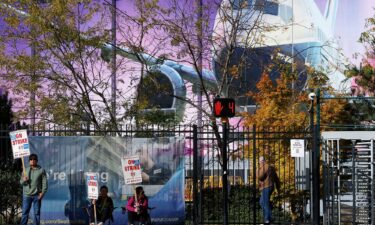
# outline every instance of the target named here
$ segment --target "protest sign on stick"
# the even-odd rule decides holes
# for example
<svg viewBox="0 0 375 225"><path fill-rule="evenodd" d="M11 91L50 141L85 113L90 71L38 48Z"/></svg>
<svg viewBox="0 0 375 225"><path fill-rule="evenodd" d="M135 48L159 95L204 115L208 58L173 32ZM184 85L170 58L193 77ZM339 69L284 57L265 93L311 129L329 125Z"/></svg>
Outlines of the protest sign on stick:
<svg viewBox="0 0 375 225"><path fill-rule="evenodd" d="M96 200L97 200L99 196L98 187L98 175L99 174L90 172L86 174L86 180L87 188L88 198L93 200L94 213L95 223L96 224L97 224L96 209Z"/></svg>
<svg viewBox="0 0 375 225"><path fill-rule="evenodd" d="M142 181L142 174L139 156L125 156L121 159L122 165L123 176L124 175L125 184L134 184L141 183Z"/></svg>
<svg viewBox="0 0 375 225"><path fill-rule="evenodd" d="M141 183L142 181L142 173L140 161L139 156L135 155L136 156L125 156L121 159L123 175L124 175L125 184L134 184ZM138 197L136 192L134 188L135 197L135 201L137 205L138 203Z"/></svg>
<svg viewBox="0 0 375 225"><path fill-rule="evenodd" d="M27 130L18 130L9 133L11 141L12 149L13 153L13 157L14 159L21 158L22 161L23 171L24 176L26 177L26 173L24 160L23 157L25 156L29 156L30 154L29 140L28 139Z"/></svg>

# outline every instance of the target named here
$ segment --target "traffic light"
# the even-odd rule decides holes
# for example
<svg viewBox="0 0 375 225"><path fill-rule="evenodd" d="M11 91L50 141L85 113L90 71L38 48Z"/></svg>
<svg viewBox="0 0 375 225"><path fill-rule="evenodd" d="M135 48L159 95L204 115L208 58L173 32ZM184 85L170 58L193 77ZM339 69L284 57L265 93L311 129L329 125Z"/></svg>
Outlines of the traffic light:
<svg viewBox="0 0 375 225"><path fill-rule="evenodd" d="M217 117L234 117L235 115L235 100L231 98L215 98L214 101L214 116Z"/></svg>

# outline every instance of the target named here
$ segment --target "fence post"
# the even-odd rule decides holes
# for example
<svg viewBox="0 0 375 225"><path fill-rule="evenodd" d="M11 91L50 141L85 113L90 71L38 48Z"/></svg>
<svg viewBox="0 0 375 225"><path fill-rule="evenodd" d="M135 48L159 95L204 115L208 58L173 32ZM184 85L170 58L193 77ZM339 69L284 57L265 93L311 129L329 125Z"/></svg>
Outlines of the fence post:
<svg viewBox="0 0 375 225"><path fill-rule="evenodd" d="M228 173L227 168L227 145L228 127L228 123L227 121L223 121L223 132L222 151L222 155L223 163L222 168L223 172L222 176L223 194L223 225L228 225L228 184L227 177Z"/></svg>
<svg viewBox="0 0 375 225"><path fill-rule="evenodd" d="M198 203L199 205L198 196L198 190L197 186L198 182L198 138L197 125L193 125L193 224L199 224L199 216Z"/></svg>
<svg viewBox="0 0 375 225"><path fill-rule="evenodd" d="M309 96L311 103L309 111L310 121L310 129L312 140L311 151L310 149L311 157L309 161L310 161L311 175L310 202L311 222L313 225L318 225L319 223L319 198L316 202L317 191L320 191L318 186L318 190L316 190L316 185L319 174L319 171L317 176L316 171L316 164L317 166L316 159L316 135L314 121L314 105L315 95L309 95Z"/></svg>
<svg viewBox="0 0 375 225"><path fill-rule="evenodd" d="M313 205L313 224L316 225L320 224L320 139L319 134L320 136L319 128L320 130L320 91L318 88L316 91L316 108L317 106L316 115L316 126L314 123L314 98L312 99L311 122L310 120L312 130L313 138L312 144L313 144L312 152L313 158L312 176L313 180L313 185L312 189L313 195L312 201Z"/></svg>
<svg viewBox="0 0 375 225"><path fill-rule="evenodd" d="M203 131L201 130L204 129L200 126L198 126L197 131L197 143L198 165L197 169L198 175L199 184L198 191L198 198L199 196L198 203L199 201L198 213L199 223L201 224L204 218L203 217L203 209L202 211L203 205L202 207L203 199L204 179L204 164L203 166L204 157L202 154L202 147L201 143L202 135Z"/></svg>
<svg viewBox="0 0 375 225"><path fill-rule="evenodd" d="M313 200L312 198L313 206L313 224L315 225L319 225L320 223L320 153L320 149L318 143L317 131L317 127L315 124L313 127L313 166L312 170L313 176L313 190L312 188L313 194Z"/></svg>
<svg viewBox="0 0 375 225"><path fill-rule="evenodd" d="M352 140L352 146L351 150L352 164L352 192L353 190L352 196L353 200L352 215L352 224L356 224L356 210L357 212L356 206L357 208L356 195L357 189L356 174L355 170L356 168L356 156L355 145L356 141L354 140Z"/></svg>
<svg viewBox="0 0 375 225"><path fill-rule="evenodd" d="M255 225L256 223L256 205L257 207L256 196L257 192L256 185L256 125L253 125L252 131L253 139L253 202L253 224Z"/></svg>

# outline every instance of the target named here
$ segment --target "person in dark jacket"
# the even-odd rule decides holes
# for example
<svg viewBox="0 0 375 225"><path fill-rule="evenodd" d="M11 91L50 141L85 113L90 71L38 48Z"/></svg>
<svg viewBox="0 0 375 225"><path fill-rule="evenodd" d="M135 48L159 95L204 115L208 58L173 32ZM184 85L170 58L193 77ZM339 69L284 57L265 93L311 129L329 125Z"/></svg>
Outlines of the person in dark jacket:
<svg viewBox="0 0 375 225"><path fill-rule="evenodd" d="M94 225L95 224L94 209L93 205L96 204L96 211L97 221L98 225L101 225L107 221L105 220L111 219L109 220L113 221L113 218L112 213L114 209L114 206L112 198L108 196L108 187L103 185L100 189L100 195L98 199L99 200L93 200L92 204L90 207L90 221L91 221L90 225Z"/></svg>
<svg viewBox="0 0 375 225"><path fill-rule="evenodd" d="M261 192L260 203L263 213L264 222L265 224L269 224L271 222L272 218L272 212L271 203L270 199L275 187L279 193L280 183L280 182L275 169L273 166L268 165L264 157L261 156L259 160L259 168L257 171L257 176L259 183L259 188Z"/></svg>
<svg viewBox="0 0 375 225"><path fill-rule="evenodd" d="M40 225L40 216L41 202L46 192L47 192L48 186L47 178L45 170L41 168L38 164L38 156L35 154L31 154L29 157L30 166L26 168L25 172L21 177L20 182L23 188L23 195L22 210L21 225L27 225L30 210L33 205L34 217L34 225Z"/></svg>
<svg viewBox="0 0 375 225"><path fill-rule="evenodd" d="M135 195L133 196L128 200L126 208L128 212L128 224L130 225L134 225L134 223L138 220L140 225L145 225L149 222L148 205L148 199L143 190L143 186L138 186L135 191Z"/></svg>

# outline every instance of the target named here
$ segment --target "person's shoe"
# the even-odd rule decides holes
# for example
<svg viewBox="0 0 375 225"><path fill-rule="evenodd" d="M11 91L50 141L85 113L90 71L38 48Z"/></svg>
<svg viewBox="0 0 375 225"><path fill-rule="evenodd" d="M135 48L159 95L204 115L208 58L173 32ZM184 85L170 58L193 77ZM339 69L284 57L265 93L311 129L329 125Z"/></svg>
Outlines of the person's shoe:
<svg viewBox="0 0 375 225"><path fill-rule="evenodd" d="M270 221L266 221L265 220L264 225L269 225L270 223Z"/></svg>

